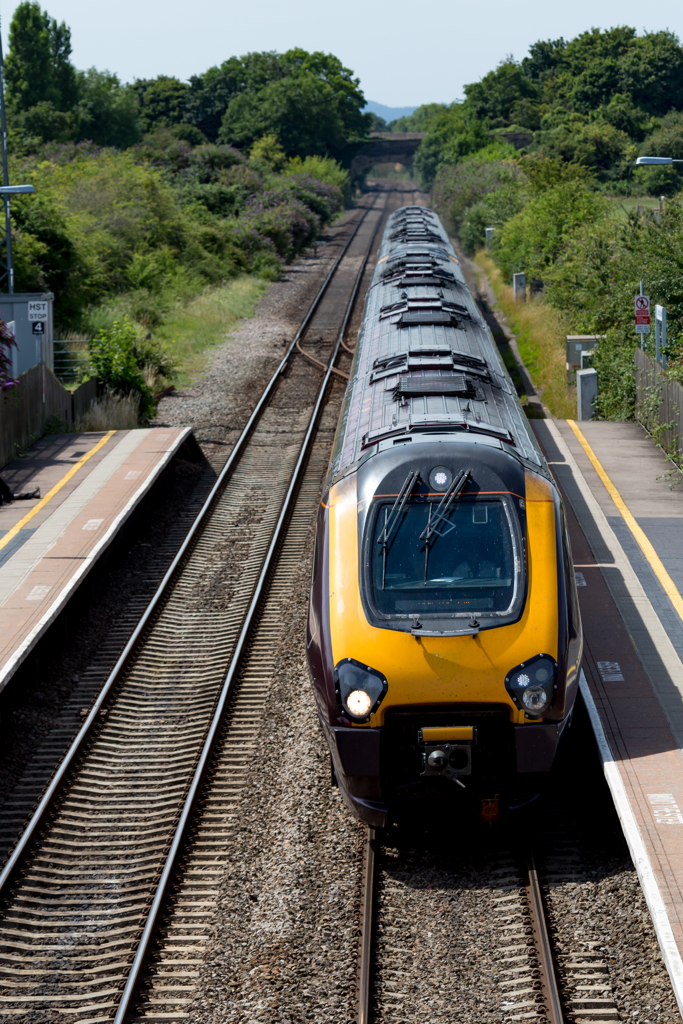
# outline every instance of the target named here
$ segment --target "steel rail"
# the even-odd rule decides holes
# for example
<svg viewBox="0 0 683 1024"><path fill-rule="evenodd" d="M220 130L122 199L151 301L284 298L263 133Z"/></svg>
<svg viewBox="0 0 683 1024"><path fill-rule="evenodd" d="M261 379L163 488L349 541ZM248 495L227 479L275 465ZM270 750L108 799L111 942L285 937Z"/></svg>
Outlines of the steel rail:
<svg viewBox="0 0 683 1024"><path fill-rule="evenodd" d="M534 941L537 948L541 983L544 1000L548 1014L549 1024L564 1024L558 986L553 964L551 947L539 881L532 852L528 852L526 866L528 879L527 886Z"/></svg>
<svg viewBox="0 0 683 1024"><path fill-rule="evenodd" d="M364 853L361 937L361 950L358 983L357 1024L369 1024L371 963L375 876L375 850L376 834L374 828L368 827L366 833L366 839Z"/></svg>
<svg viewBox="0 0 683 1024"><path fill-rule="evenodd" d="M192 817L195 805L220 729L234 680L239 670L254 619L260 607L270 573L306 464L327 389L365 267L369 258L377 231L377 226L368 245L365 257L356 278L337 339L326 370L281 510L239 635L195 772L175 832L138 947L113 1024L124 1024L132 1004L156 925L177 860L187 827Z"/></svg>
<svg viewBox="0 0 683 1024"><path fill-rule="evenodd" d="M0 899L6 890L18 867L26 848L36 835L94 725L100 710L133 654L144 631L157 608L164 598L173 578L211 509L218 494L224 486L242 454L247 441L264 410L282 373L286 368L299 340L309 323L350 245L367 216L375 207L375 198L358 220L312 302L284 356L268 383L195 520L128 642L51 780L41 800L24 830L0 875ZM327 373L324 386L329 378ZM339 346L337 342L335 357Z"/></svg>
<svg viewBox="0 0 683 1024"><path fill-rule="evenodd" d="M539 881L533 854L528 851L526 861L527 882L526 887L534 941L537 952L542 994L549 1024L564 1024L559 991L553 963L551 945ZM370 994L376 863L375 849L376 843L376 834L373 828L368 827L366 831L363 866L362 912L360 954L357 989L357 1003L356 1024L370 1024Z"/></svg>
<svg viewBox="0 0 683 1024"><path fill-rule="evenodd" d="M369 259L370 258L381 220L377 222L375 230L367 248L364 258L358 271L352 292L338 336L336 345L338 351L340 347L353 356L355 355L355 351L349 348L344 341L348 320L354 306L356 297ZM326 368L322 362L301 348L300 340L296 344L297 351L313 365L323 370L329 370L347 380L351 379L349 374L333 366Z"/></svg>
<svg viewBox="0 0 683 1024"><path fill-rule="evenodd" d="M309 453L343 336L354 305L364 269L370 256L379 224L378 221L355 281L336 342L328 364L280 513L244 620L191 783L162 872L114 1020L114 1024L124 1024L132 1005L156 926L189 824L218 738L234 681L239 671L252 626L265 593L269 575L277 554L306 465Z"/></svg>

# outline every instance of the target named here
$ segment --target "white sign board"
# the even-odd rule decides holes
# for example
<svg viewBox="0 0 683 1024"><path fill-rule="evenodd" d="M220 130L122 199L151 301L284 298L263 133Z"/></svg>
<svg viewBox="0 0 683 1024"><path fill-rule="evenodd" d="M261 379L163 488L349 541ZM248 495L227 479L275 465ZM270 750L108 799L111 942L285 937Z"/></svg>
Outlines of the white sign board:
<svg viewBox="0 0 683 1024"><path fill-rule="evenodd" d="M650 333L651 329L650 306L650 296L642 295L635 296L635 332L643 334Z"/></svg>
<svg viewBox="0 0 683 1024"><path fill-rule="evenodd" d="M28 318L29 322L47 322L48 318L48 302L44 301L28 301Z"/></svg>

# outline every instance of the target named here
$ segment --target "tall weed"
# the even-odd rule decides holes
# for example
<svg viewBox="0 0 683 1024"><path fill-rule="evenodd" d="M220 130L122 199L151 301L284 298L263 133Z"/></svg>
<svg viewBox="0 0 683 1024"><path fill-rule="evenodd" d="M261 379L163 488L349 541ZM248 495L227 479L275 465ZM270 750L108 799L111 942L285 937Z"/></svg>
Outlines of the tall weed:
<svg viewBox="0 0 683 1024"><path fill-rule="evenodd" d="M80 432L93 432L134 429L139 425L140 411L140 396L133 392L124 395L116 392L107 392L99 399L95 400L76 424L76 430Z"/></svg>
<svg viewBox="0 0 683 1024"><path fill-rule="evenodd" d="M483 250L476 254L477 265L486 273L499 305L516 337L521 357L543 401L554 416L564 418L576 416L575 389L567 389L565 336L570 330L568 319L543 300L526 303L515 302L512 289L505 281L501 271Z"/></svg>

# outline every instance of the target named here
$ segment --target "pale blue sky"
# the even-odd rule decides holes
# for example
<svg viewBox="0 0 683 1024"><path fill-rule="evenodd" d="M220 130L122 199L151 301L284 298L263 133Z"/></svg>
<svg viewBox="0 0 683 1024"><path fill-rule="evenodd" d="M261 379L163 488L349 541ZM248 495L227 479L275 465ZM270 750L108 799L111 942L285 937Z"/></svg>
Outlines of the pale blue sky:
<svg viewBox="0 0 683 1024"><path fill-rule="evenodd" d="M463 84L475 81L511 52L518 60L538 38L569 38L588 28L628 24L640 30L668 28L683 36L683 4L664 0L650 6L634 0L574 0L570 3L544 0L490 0L486 3L473 3L469 0L434 0L423 4L405 0L377 3L350 0L333 4L311 0L243 0L229 4L221 0L100 0L40 0L51 15L71 26L75 66L114 70L123 80L167 74L185 78L227 58L254 50L285 50L294 46L334 53L360 77L366 98L392 106L416 105L432 101L448 101L461 97ZM9 21L17 4L0 2L5 48Z"/></svg>

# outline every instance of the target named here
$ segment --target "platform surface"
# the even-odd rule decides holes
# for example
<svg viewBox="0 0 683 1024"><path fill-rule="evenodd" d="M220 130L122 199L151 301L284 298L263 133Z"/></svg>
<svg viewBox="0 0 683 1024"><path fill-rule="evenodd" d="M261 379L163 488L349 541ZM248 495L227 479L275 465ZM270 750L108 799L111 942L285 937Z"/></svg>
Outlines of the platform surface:
<svg viewBox="0 0 683 1024"><path fill-rule="evenodd" d="M5 686L28 653L59 614L75 590L177 452L190 438L190 429L152 428L134 430L48 436L39 441L27 456L16 460L3 469L0 475L15 494L40 487L41 499L17 501L0 507L0 691Z"/></svg>
<svg viewBox="0 0 683 1024"><path fill-rule="evenodd" d="M683 604L683 490L680 475L638 423L577 422L579 437L568 421L531 421L565 499L584 630L584 682L598 732L604 730L613 795L654 922L679 1005L683 1014Z"/></svg>

